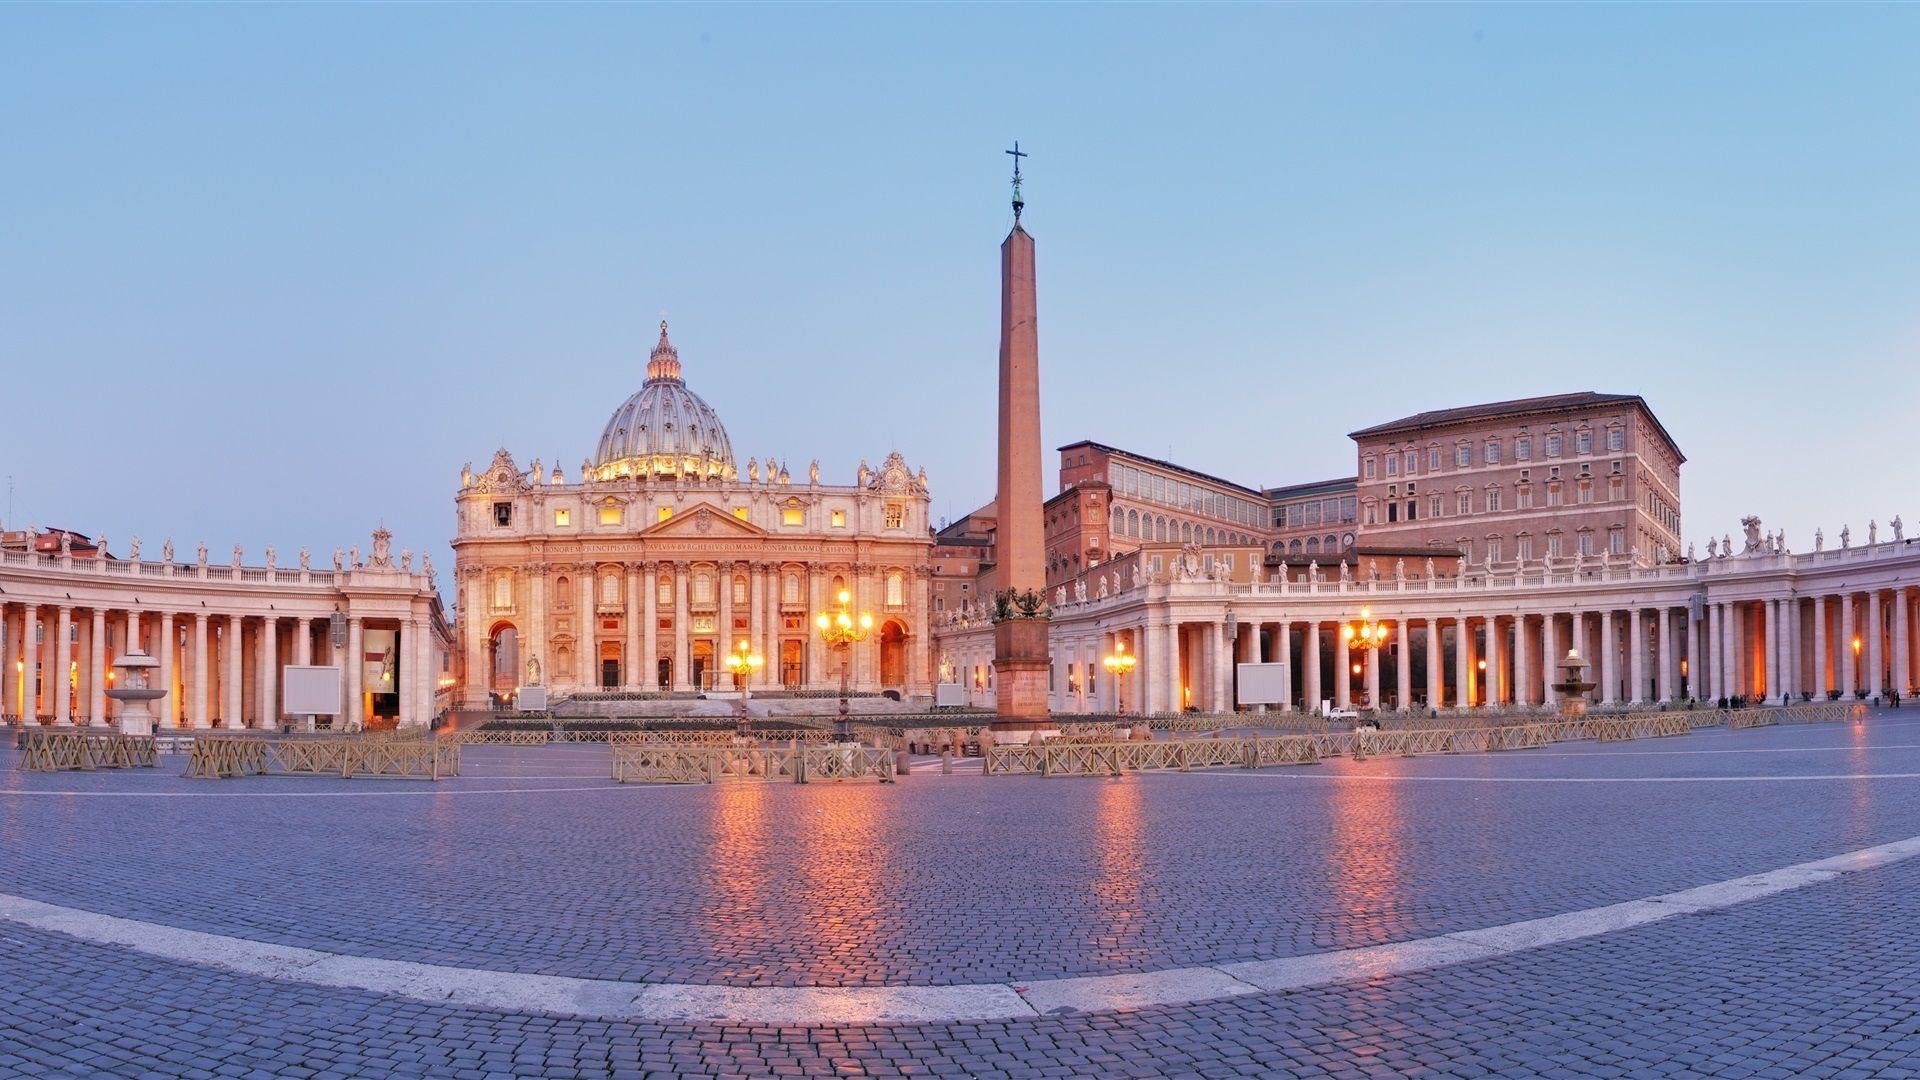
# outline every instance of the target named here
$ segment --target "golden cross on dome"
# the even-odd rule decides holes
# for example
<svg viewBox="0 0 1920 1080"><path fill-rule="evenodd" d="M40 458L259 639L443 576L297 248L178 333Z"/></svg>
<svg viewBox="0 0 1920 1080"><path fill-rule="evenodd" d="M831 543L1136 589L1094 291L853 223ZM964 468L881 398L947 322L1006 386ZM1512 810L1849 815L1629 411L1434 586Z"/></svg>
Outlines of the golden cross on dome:
<svg viewBox="0 0 1920 1080"><path fill-rule="evenodd" d="M1012 179L1012 204L1017 225L1024 206L1024 201L1021 193L1020 186L1022 180L1021 169L1021 159L1029 155L1019 149L1019 141L1015 140L1013 148L1003 152L1014 157L1015 161Z"/></svg>

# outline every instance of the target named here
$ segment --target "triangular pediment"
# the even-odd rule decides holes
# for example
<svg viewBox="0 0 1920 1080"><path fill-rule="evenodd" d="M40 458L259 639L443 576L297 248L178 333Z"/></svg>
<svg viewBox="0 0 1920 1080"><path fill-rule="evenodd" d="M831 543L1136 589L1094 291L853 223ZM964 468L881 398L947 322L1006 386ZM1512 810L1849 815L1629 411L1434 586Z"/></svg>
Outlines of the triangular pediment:
<svg viewBox="0 0 1920 1080"><path fill-rule="evenodd" d="M649 538L762 538L769 535L765 530L736 517L730 512L707 503L698 503L685 509L678 510L669 518L643 531L640 535Z"/></svg>

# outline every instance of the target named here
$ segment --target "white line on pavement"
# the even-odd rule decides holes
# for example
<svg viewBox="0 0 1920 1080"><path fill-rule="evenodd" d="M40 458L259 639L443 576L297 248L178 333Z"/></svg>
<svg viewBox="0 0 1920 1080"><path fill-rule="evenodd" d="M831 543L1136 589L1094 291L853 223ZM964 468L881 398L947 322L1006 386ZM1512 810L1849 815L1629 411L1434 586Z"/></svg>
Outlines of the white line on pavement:
<svg viewBox="0 0 1920 1080"><path fill-rule="evenodd" d="M800 1026L917 1022L976 1022L1191 1003L1417 972L1597 936L1670 918L1715 910L1905 860L1920 852L1920 836L1675 892L1557 915L1414 940L1307 955L1113 975L950 986L754 987L635 982L519 973L360 957L195 931L0 894L0 920L98 943L119 946L169 961L209 966L241 974L508 1013L543 1013L616 1020L714 1022Z"/></svg>

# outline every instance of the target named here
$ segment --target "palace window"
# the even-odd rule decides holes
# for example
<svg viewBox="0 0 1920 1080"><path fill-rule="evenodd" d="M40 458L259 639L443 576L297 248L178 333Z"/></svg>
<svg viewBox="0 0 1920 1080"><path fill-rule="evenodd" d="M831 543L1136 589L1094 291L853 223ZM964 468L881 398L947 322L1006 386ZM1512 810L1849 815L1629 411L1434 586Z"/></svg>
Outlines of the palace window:
<svg viewBox="0 0 1920 1080"><path fill-rule="evenodd" d="M1412 450L1407 450L1404 454L1403 470L1408 475L1413 475L1417 467L1418 455L1416 451Z"/></svg>
<svg viewBox="0 0 1920 1080"><path fill-rule="evenodd" d="M1472 513L1471 492L1467 491L1457 492L1456 501L1456 512L1461 515L1468 515Z"/></svg>
<svg viewBox="0 0 1920 1080"><path fill-rule="evenodd" d="M1489 564L1503 561L1503 540L1498 537L1489 537L1486 541L1486 557Z"/></svg>
<svg viewBox="0 0 1920 1080"><path fill-rule="evenodd" d="M494 580L493 603L495 610L510 610L512 606L512 580L510 575L502 573L496 576Z"/></svg>
<svg viewBox="0 0 1920 1080"><path fill-rule="evenodd" d="M1501 443L1496 439L1490 439L1486 445L1486 463L1490 465L1501 463L1502 458Z"/></svg>
<svg viewBox="0 0 1920 1080"><path fill-rule="evenodd" d="M1533 502L1531 485L1523 484L1517 488L1517 508L1523 510L1532 508Z"/></svg>
<svg viewBox="0 0 1920 1080"><path fill-rule="evenodd" d="M782 591L782 604L798 604L802 602L801 591L801 579L799 574L790 572L784 576Z"/></svg>
<svg viewBox="0 0 1920 1080"><path fill-rule="evenodd" d="M904 527L905 511L904 503L887 503L884 509L884 527L891 529L899 529Z"/></svg>
<svg viewBox="0 0 1920 1080"><path fill-rule="evenodd" d="M885 583L885 602L887 607L892 608L905 607L904 572L897 570L887 572Z"/></svg>
<svg viewBox="0 0 1920 1080"><path fill-rule="evenodd" d="M616 503L606 503L599 508L599 523L604 526L618 526L622 519L622 508Z"/></svg>
<svg viewBox="0 0 1920 1080"><path fill-rule="evenodd" d="M1457 444L1455 458L1457 467L1463 468L1468 467L1472 464L1472 451L1469 444L1462 442Z"/></svg>
<svg viewBox="0 0 1920 1080"><path fill-rule="evenodd" d="M554 525L557 527L569 527L571 517L569 508L556 508L554 511Z"/></svg>
<svg viewBox="0 0 1920 1080"><path fill-rule="evenodd" d="M1557 458L1561 456L1562 444L1561 434L1557 432L1549 432L1546 437L1545 453L1548 458Z"/></svg>
<svg viewBox="0 0 1920 1080"><path fill-rule="evenodd" d="M1624 431L1622 427L1615 426L1608 428L1606 442L1607 450L1611 452L1621 452L1624 448Z"/></svg>
<svg viewBox="0 0 1920 1080"><path fill-rule="evenodd" d="M1608 542L1609 552L1614 555L1620 555L1625 554L1625 536L1623 528L1615 527L1608 530Z"/></svg>
<svg viewBox="0 0 1920 1080"><path fill-rule="evenodd" d="M1531 451L1532 447L1531 437L1516 438L1515 449L1516 461L1530 461L1532 457Z"/></svg>
<svg viewBox="0 0 1920 1080"><path fill-rule="evenodd" d="M1415 499L1409 499L1405 505L1405 517L1407 521L1413 521L1417 519L1417 511L1418 501Z"/></svg>
<svg viewBox="0 0 1920 1080"><path fill-rule="evenodd" d="M672 508L668 506L660 506L657 511L657 522L664 522L670 519L673 514Z"/></svg>
<svg viewBox="0 0 1920 1080"><path fill-rule="evenodd" d="M494 522L497 527L507 527L511 525L512 515L512 504L507 502L498 502L493 505L493 512Z"/></svg>
<svg viewBox="0 0 1920 1080"><path fill-rule="evenodd" d="M797 527L804 525L804 512L802 508L795 506L782 507L782 525L792 527Z"/></svg>
<svg viewBox="0 0 1920 1080"><path fill-rule="evenodd" d="M846 527L846 512L842 509L836 509L831 511L830 516L830 524L832 528L843 529Z"/></svg>
<svg viewBox="0 0 1920 1080"><path fill-rule="evenodd" d="M1608 499L1617 501L1624 498L1624 481L1622 477L1616 476L1610 478L1609 491Z"/></svg>
<svg viewBox="0 0 1920 1080"><path fill-rule="evenodd" d="M1562 505L1562 492L1559 483L1555 482L1549 484L1547 490L1547 507L1557 507Z"/></svg>
<svg viewBox="0 0 1920 1080"><path fill-rule="evenodd" d="M1376 475L1375 462L1371 456L1363 460L1363 468L1364 478L1368 480L1375 479Z"/></svg>
<svg viewBox="0 0 1920 1080"><path fill-rule="evenodd" d="M1399 458L1397 454L1389 454L1386 458L1386 475L1390 477L1399 475Z"/></svg>
<svg viewBox="0 0 1920 1080"><path fill-rule="evenodd" d="M1551 533L1547 538L1547 550L1549 558L1556 559L1563 557L1563 535L1558 533Z"/></svg>
<svg viewBox="0 0 1920 1080"><path fill-rule="evenodd" d="M1428 453L1428 472L1436 472L1440 470L1442 466L1442 451L1437 447L1430 447Z"/></svg>
<svg viewBox="0 0 1920 1080"><path fill-rule="evenodd" d="M712 604L714 600L714 588L711 574L703 571L693 575L693 602L699 604Z"/></svg>
<svg viewBox="0 0 1920 1080"><path fill-rule="evenodd" d="M1593 486L1590 480L1583 480L1579 483L1578 492L1578 501L1582 504L1589 504L1593 502Z"/></svg>
<svg viewBox="0 0 1920 1080"><path fill-rule="evenodd" d="M1578 550L1580 555L1585 556L1590 556L1593 554L1592 545L1592 533L1583 530L1578 537Z"/></svg>
<svg viewBox="0 0 1920 1080"><path fill-rule="evenodd" d="M1443 515L1443 500L1441 495L1432 495L1429 500L1429 513L1431 518L1437 518Z"/></svg>
<svg viewBox="0 0 1920 1080"><path fill-rule="evenodd" d="M1532 536L1524 534L1516 538L1516 559L1523 562L1533 559Z"/></svg>
<svg viewBox="0 0 1920 1080"><path fill-rule="evenodd" d="M1499 512L1502 508L1501 490L1497 487L1489 487L1486 492L1485 500L1487 512Z"/></svg>
<svg viewBox="0 0 1920 1080"><path fill-rule="evenodd" d="M1576 453L1583 455L1590 454L1592 450L1592 434L1590 430L1583 428L1576 433Z"/></svg>

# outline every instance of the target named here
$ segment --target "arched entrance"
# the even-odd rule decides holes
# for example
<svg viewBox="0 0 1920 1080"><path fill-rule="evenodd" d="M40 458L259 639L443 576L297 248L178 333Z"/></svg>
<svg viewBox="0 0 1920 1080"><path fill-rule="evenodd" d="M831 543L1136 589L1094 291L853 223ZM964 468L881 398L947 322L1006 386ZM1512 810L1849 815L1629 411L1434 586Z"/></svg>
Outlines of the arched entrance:
<svg viewBox="0 0 1920 1080"><path fill-rule="evenodd" d="M889 620L882 626L879 638L880 666L880 682L883 687L903 687L907 680L907 635L904 625L896 620Z"/></svg>
<svg viewBox="0 0 1920 1080"><path fill-rule="evenodd" d="M489 631L487 684L490 694L501 695L511 693L520 683L520 654L517 628L505 621L496 623Z"/></svg>

